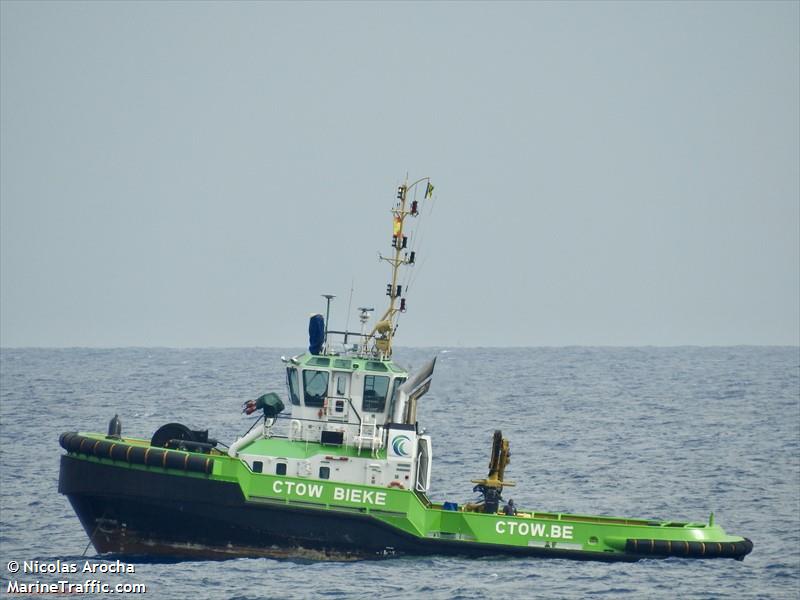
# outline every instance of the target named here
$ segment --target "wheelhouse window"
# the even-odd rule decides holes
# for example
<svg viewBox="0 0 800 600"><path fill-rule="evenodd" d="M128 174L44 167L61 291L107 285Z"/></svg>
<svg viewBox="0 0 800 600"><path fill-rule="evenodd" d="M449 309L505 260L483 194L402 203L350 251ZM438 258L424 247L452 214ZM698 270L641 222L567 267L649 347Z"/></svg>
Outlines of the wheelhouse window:
<svg viewBox="0 0 800 600"><path fill-rule="evenodd" d="M362 409L365 412L384 412L389 384L389 377L385 376L366 375L364 378L364 387Z"/></svg>
<svg viewBox="0 0 800 600"><path fill-rule="evenodd" d="M295 368L287 368L287 381L291 403L294 405L301 405L298 392L299 384L297 372Z"/></svg>
<svg viewBox="0 0 800 600"><path fill-rule="evenodd" d="M329 374L327 371L305 369L303 373L304 402L306 406L313 407L322 407L327 393Z"/></svg>
<svg viewBox="0 0 800 600"><path fill-rule="evenodd" d="M336 396L340 397L344 397L346 393L347 389L347 379L349 378L349 374L342 373L338 373L335 377Z"/></svg>

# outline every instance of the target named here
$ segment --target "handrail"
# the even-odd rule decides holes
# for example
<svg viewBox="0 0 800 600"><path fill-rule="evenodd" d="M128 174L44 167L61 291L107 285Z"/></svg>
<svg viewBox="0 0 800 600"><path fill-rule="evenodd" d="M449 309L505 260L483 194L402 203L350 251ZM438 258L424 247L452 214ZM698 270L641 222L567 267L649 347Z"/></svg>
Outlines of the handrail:
<svg viewBox="0 0 800 600"><path fill-rule="evenodd" d="M332 422L319 419L310 419L306 418L294 417L290 415L278 415L277 419L281 419L293 421L299 421L315 423L337 425L335 426L358 427L359 424L355 423L341 422Z"/></svg>

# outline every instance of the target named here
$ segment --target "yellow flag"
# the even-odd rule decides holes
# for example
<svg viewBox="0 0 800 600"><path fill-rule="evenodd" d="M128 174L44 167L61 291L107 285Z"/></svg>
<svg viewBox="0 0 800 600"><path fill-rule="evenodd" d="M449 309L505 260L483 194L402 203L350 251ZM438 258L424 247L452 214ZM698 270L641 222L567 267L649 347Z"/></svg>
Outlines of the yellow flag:
<svg viewBox="0 0 800 600"><path fill-rule="evenodd" d="M434 188L430 181L427 184L427 186L425 194L425 198L430 198L433 192Z"/></svg>

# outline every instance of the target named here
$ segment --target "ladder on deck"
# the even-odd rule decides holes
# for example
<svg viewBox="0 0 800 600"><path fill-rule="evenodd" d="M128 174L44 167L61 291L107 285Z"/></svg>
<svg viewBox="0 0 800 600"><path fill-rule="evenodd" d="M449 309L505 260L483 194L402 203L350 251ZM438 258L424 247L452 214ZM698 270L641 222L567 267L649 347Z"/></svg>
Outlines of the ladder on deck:
<svg viewBox="0 0 800 600"><path fill-rule="evenodd" d="M374 416L371 421L366 420L366 418L360 422L359 428L359 432L354 441L356 442L359 453L360 453L363 447L369 447L371 453L374 455L381 446L382 445L380 436L378 434L378 427Z"/></svg>

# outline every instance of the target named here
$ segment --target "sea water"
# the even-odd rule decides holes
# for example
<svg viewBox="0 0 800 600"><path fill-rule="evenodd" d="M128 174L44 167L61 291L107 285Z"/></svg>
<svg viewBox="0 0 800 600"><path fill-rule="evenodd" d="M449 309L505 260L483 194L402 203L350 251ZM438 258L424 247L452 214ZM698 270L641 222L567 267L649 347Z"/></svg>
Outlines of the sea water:
<svg viewBox="0 0 800 600"><path fill-rule="evenodd" d="M419 404L418 419L433 439L432 499L462 503L473 498L470 480L486 476L493 431L499 428L510 441L512 458L506 476L517 483L503 492L523 509L706 522L710 513L730 533L751 537L756 547L744 561L670 559L611 564L548 559L416 557L350 562L318 562L294 559L236 559L221 561L166 561L139 559L132 563L135 572L98 572L96 564L115 564L118 557L100 558L87 545L88 539L66 498L57 493L60 432L74 430L105 432L110 419L118 413L125 435L149 438L160 424L179 421L230 444L252 421L241 414L241 402L275 390L285 399L284 370L279 357L302 349L3 349L0 358L0 596L12 580L47 583L63 579L146 584L148 597L157 598L584 598L597 596L639 598L799 598L800 592L800 351L797 347L665 348L399 348L394 359L412 369L434 355L438 357L433 386ZM8 561L78 565L79 574L8 573ZM94 573L81 572L87 562Z"/></svg>

